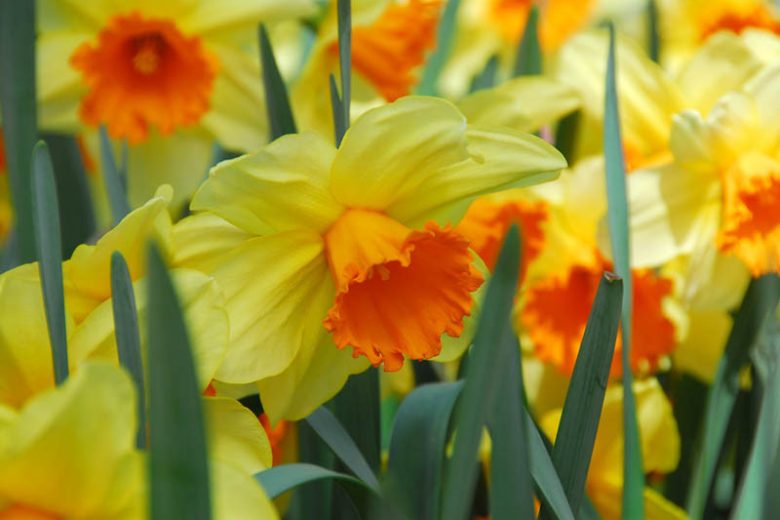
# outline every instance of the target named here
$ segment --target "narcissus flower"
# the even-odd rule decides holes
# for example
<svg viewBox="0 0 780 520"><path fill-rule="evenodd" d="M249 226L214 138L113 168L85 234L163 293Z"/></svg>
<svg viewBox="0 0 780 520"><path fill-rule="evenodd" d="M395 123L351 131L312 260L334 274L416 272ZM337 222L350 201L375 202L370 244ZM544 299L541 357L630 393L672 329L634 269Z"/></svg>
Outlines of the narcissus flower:
<svg viewBox="0 0 780 520"><path fill-rule="evenodd" d="M111 136L130 142L129 187L131 200L137 205L149 198L160 183L174 182L180 197L189 195L205 173L211 159L213 140L224 147L242 151L254 148L265 140L265 121L263 100L256 56L245 49L254 48L258 23L311 15L316 12L315 1L305 0L253 2L241 0L219 3L205 1L143 2L99 0L85 4L68 0L39 0L38 70L42 126L51 129L65 131L104 124ZM152 173L144 171L150 155L165 166L154 170L155 181L144 179ZM180 165L182 157L188 159L184 166ZM176 161L166 159L170 153Z"/></svg>
<svg viewBox="0 0 780 520"><path fill-rule="evenodd" d="M365 369L365 359L390 371L401 368L404 358L429 359L441 354L443 337L460 337L472 308L472 296L484 279L475 265L468 241L453 229L469 203L478 194L553 179L565 163L559 153L539 138L518 132L470 126L452 104L435 98L410 97L367 112L350 128L338 150L316 134L287 135L255 154L218 165L192 201L192 211L203 212L177 225L176 248L177 262L211 272L225 291L231 326L231 348L216 378L229 384L258 381L269 418L301 418L340 389L348 374ZM350 347L358 359L352 360L343 348Z"/></svg>
<svg viewBox="0 0 780 520"><path fill-rule="evenodd" d="M780 92L777 66L771 66L748 82L740 91L726 95L706 117L695 111L686 111L677 116L672 131L671 146L675 161L659 168L646 170L629 183L633 217L638 241L645 248L663 246L667 255L690 254L697 248L709 249L711 257L717 252L739 258L754 276L770 272L780 272L780 213L776 210L780 197L780 148L776 118L780 108L776 100ZM651 244L641 242L651 235L661 235Z"/></svg>
<svg viewBox="0 0 780 520"><path fill-rule="evenodd" d="M13 211L11 203L11 198L9 189L7 168L2 127L0 127L0 243L5 242L12 225Z"/></svg>

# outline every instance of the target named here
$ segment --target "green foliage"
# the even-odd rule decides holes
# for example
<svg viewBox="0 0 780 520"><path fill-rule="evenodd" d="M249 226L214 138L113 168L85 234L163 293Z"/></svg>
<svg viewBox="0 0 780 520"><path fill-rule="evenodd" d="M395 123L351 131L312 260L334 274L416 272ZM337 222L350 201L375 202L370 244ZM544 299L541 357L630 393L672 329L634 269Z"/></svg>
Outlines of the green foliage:
<svg viewBox="0 0 780 520"><path fill-rule="evenodd" d="M270 140L274 140L286 134L295 134L297 130L286 87L277 65L272 46L265 26L261 25L259 29L259 39L263 87L266 104L266 108L270 132Z"/></svg>
<svg viewBox="0 0 780 520"><path fill-rule="evenodd" d="M32 164L32 203L34 232L37 255L49 335L52 350L54 374L56 384L61 384L67 378L69 369L62 268L61 242L58 204L52 164L46 143L40 142L34 148Z"/></svg>
<svg viewBox="0 0 780 520"><path fill-rule="evenodd" d="M149 289L147 343L149 398L149 429L150 503L152 520L175 518L210 519L211 505L206 440L202 406L185 319L170 276L157 246L153 243L149 245L148 268L148 285Z"/></svg>

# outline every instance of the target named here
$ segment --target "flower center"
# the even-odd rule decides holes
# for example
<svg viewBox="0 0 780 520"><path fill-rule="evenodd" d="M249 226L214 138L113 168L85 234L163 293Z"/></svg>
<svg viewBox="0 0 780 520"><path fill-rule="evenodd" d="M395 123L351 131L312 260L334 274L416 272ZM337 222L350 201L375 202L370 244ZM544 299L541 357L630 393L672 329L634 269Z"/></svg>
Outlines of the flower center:
<svg viewBox="0 0 780 520"><path fill-rule="evenodd" d="M41 510L36 508L21 504L14 504L0 511L0 520L57 520L62 517Z"/></svg>
<svg viewBox="0 0 780 520"><path fill-rule="evenodd" d="M722 251L733 254L742 260L755 276L774 271L780 270L780 213L778 209L780 202L780 163L764 155L757 153L750 153L741 157L722 174L723 198L722 225L717 238L717 245Z"/></svg>
<svg viewBox="0 0 780 520"><path fill-rule="evenodd" d="M708 19L705 19L701 25L701 40L705 40L711 35L723 30L729 31L739 34L745 30L751 28L761 29L776 33L780 33L780 24L767 6L763 5L758 5L748 10L738 10L731 6L728 6L719 10L707 10Z"/></svg>
<svg viewBox="0 0 780 520"><path fill-rule="evenodd" d="M463 332L463 317L469 315L472 304L472 293L480 287L484 279L473 266L467 240L448 228L442 229L430 222L423 231L411 230L380 212L352 209L344 213L325 235L328 262L337 287L336 299L324 322L325 328L333 334L334 341L340 349L351 345L355 355L365 355L375 366L383 362L385 371L395 371L402 367L404 356L414 359L427 359L439 355L443 333L455 338Z"/></svg>
<svg viewBox="0 0 780 520"><path fill-rule="evenodd" d="M544 245L545 238L542 226L547 219L547 209L543 203L518 199L501 201L484 197L473 202L455 230L468 239L472 248L476 251L491 271L495 266L504 236L512 224L517 224L520 228L522 240L522 251L519 281L523 280L527 267L540 253Z"/></svg>
<svg viewBox="0 0 780 520"><path fill-rule="evenodd" d="M542 361L555 365L564 373L572 373L587 322L603 271L611 267L602 260L594 265L574 265L567 272L543 279L529 287L526 292L526 302L520 314L520 321L527 328L537 354ZM672 292L672 282L668 279L656 276L651 270L632 270L633 289L633 310L631 362L632 370L637 373L647 373L655 370L659 364L672 350L675 344L675 327L663 311L663 302ZM620 376L622 341L619 334L616 345L611 371L611 376Z"/></svg>
<svg viewBox="0 0 780 520"><path fill-rule="evenodd" d="M393 101L398 98L409 94L416 81L413 71L424 62L426 52L433 47L441 8L443 4L443 0L410 0L404 4L390 3L378 19L368 26L354 27L352 35L352 64L355 70L373 84L388 101ZM329 51L334 55L338 56L338 44L334 42Z"/></svg>
<svg viewBox="0 0 780 520"><path fill-rule="evenodd" d="M88 90L80 105L80 116L85 123L92 125L105 124L113 137L128 139L133 144L147 139L150 125L165 135L180 127L196 124L209 109L209 101L219 63L203 46L200 38L184 36L171 20L145 17L134 12L113 17L100 32L96 44L85 43L76 49L70 60L71 65L81 73Z"/></svg>

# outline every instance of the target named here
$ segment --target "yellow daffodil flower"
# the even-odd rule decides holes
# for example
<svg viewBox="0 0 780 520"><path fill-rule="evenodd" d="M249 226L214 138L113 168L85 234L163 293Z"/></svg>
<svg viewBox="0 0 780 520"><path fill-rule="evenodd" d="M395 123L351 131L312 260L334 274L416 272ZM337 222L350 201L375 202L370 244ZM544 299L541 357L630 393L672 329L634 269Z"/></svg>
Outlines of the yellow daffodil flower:
<svg viewBox="0 0 780 520"><path fill-rule="evenodd" d="M586 484L587 493L601 516L606 519L621 519L621 499L623 484L623 455L624 447L622 411L623 387L617 384L609 386L606 393ZM634 389L643 463L645 473L665 474L674 470L678 464L680 453L680 440L671 405L655 378L635 383ZM647 486L644 491L645 517L651 520L674 520L687 518L685 512ZM558 409L545 414L540 421L541 427L551 439L555 438L562 410Z"/></svg>
<svg viewBox="0 0 780 520"><path fill-rule="evenodd" d="M443 72L440 87L445 94L452 98L459 98L467 91L473 77L481 71L492 56L498 56L505 67L513 60L523 34L529 12L533 2L529 0L463 0L459 8L456 25L456 36L451 55ZM563 42L589 22L596 1L549 0L540 4L539 39L544 53L551 53L557 50Z"/></svg>
<svg viewBox="0 0 780 520"><path fill-rule="evenodd" d="M613 270L608 252L601 249L597 241L598 225L606 211L603 161L599 156L580 162L574 169L565 171L557 182L523 191L518 190L482 197L472 204L464 218L456 229L468 237L477 252L489 266L493 266L502 236L513 222L520 227L523 243L521 274L523 289L520 295L517 319L529 346L543 362L552 364L563 373L571 374L602 272ZM632 269L634 293L634 321L632 332L631 364L635 373L645 374L668 366L669 357L685 328L685 320L673 278L647 269ZM612 369L613 376L619 376L621 371L620 361L621 341L619 337Z"/></svg>
<svg viewBox="0 0 780 520"><path fill-rule="evenodd" d="M213 140L228 149L244 151L256 148L266 140L264 105L255 49L257 24L315 14L317 4L312 0L266 1L233 0L224 2L178 0L171 2L95 1L84 3L71 0L38 0L38 68L41 124L48 129L64 131L104 124L112 137L129 141L129 192L132 205L140 205L152 196L158 185L168 182L176 185L178 201L191 194L203 178L211 161Z"/></svg>
<svg viewBox="0 0 780 520"><path fill-rule="evenodd" d="M141 519L147 517L147 481L143 452L135 450L136 414L135 393L129 377L117 367L103 362L85 362L58 388L45 391L32 398L17 412L0 406L0 520L32 519L43 520L69 518ZM236 442L242 434L253 433L244 416L237 420L229 414L241 413L242 406L235 402L231 410L223 406L206 406L207 418L220 421L226 419L232 427L231 437L209 436L213 444L210 465L214 517L224 519L279 518L273 506L249 472L266 468L254 462L263 446L255 435L239 446Z"/></svg>
<svg viewBox="0 0 780 520"><path fill-rule="evenodd" d="M230 321L231 346L216 377L220 381L239 384L258 381L265 409L272 420L301 418L338 391L349 374L364 370L368 361L392 371L401 368L404 358L427 359L441 354L443 336L461 337L465 318L472 312L472 293L480 287L483 277L474 264L466 239L452 229L471 199L486 192L553 179L565 163L559 153L539 138L518 132L467 125L464 117L447 101L412 96L365 113L349 129L339 150L313 132L283 137L257 153L218 165L192 201L192 211L203 213L182 221L175 244L178 265L200 268L213 275L224 290ZM342 348L351 346L354 358Z"/></svg>
<svg viewBox="0 0 780 520"><path fill-rule="evenodd" d="M436 30L444 0L354 0L352 4L352 114L354 118L368 109L410 94L418 80L418 72L426 56L436 43ZM333 135L332 116L328 75L333 74L338 77L339 57L337 31L337 2L331 2L327 15L319 29L316 41L306 66L294 86L292 94L295 114L300 127L307 130L315 130L330 139Z"/></svg>
<svg viewBox="0 0 780 520"><path fill-rule="evenodd" d="M87 363L60 387L43 392L31 399L17 413L6 409L0 416L0 519L118 518L144 518L143 458L135 448L136 414L135 394L129 377L118 368L102 363Z"/></svg>

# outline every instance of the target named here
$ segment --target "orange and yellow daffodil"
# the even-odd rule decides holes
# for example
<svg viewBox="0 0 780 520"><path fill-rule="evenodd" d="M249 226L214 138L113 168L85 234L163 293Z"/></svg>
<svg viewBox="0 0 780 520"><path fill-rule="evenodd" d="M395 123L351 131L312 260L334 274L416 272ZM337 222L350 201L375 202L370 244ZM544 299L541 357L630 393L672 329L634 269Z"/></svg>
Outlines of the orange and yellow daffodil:
<svg viewBox="0 0 780 520"><path fill-rule="evenodd" d="M177 264L203 269L214 276L225 292L232 344L215 379L236 384L258 381L264 407L272 420L301 418L338 391L349 374L364 370L369 362L389 370L399 370L405 358L428 359L441 354L443 337L460 337L472 308L472 296L484 279L473 260L468 241L453 229L473 197L496 190L554 179L565 162L557 151L539 138L510 130L468 125L463 115L449 102L432 98L409 97L367 112L352 125L338 149L313 132L282 137L259 152L217 165L190 205L196 215L179 223L174 231Z"/></svg>

